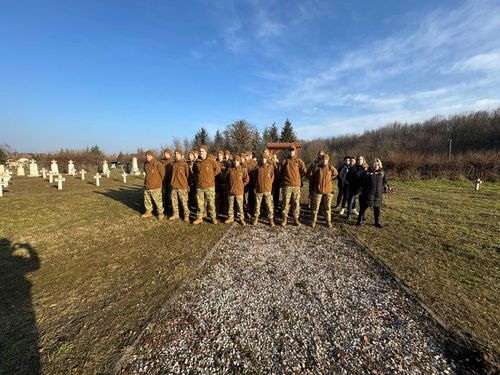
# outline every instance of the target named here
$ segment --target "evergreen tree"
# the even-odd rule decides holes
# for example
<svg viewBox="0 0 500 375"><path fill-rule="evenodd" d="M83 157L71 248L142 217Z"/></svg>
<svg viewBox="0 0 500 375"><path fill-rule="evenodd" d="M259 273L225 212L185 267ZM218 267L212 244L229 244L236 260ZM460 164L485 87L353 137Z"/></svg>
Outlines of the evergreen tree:
<svg viewBox="0 0 500 375"><path fill-rule="evenodd" d="M0 164L4 164L6 161L8 157L8 155L6 151L5 151L3 147L0 147Z"/></svg>
<svg viewBox="0 0 500 375"><path fill-rule="evenodd" d="M208 133L206 129L202 127L195 135L193 142L193 148L198 150L201 145L206 145L208 146L209 141L209 137Z"/></svg>
<svg viewBox="0 0 500 375"><path fill-rule="evenodd" d="M280 141L279 132L278 127L277 127L275 122L274 122L269 129L269 142L274 142L272 143L278 142Z"/></svg>
<svg viewBox="0 0 500 375"><path fill-rule="evenodd" d="M224 138L222 134L218 129L215 134L213 145L213 147L216 152L224 149Z"/></svg>
<svg viewBox="0 0 500 375"><path fill-rule="evenodd" d="M291 142L296 142L297 138L293 129L291 122L287 118L282 129L280 137L280 142L288 142L293 143Z"/></svg>

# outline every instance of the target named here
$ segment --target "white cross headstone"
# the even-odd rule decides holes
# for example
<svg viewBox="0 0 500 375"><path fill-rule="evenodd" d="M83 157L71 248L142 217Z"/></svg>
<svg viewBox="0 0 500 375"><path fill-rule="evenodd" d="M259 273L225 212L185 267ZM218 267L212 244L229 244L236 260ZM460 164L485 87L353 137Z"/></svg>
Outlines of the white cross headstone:
<svg viewBox="0 0 500 375"><path fill-rule="evenodd" d="M107 178L111 177L110 176L110 170L108 169L105 173Z"/></svg>
<svg viewBox="0 0 500 375"><path fill-rule="evenodd" d="M11 178L11 174L10 170L6 170L3 176L4 187L8 187L8 184Z"/></svg>
<svg viewBox="0 0 500 375"><path fill-rule="evenodd" d="M102 168L103 172L103 174L108 174L110 171L108 163L105 159L103 162Z"/></svg>
<svg viewBox="0 0 500 375"><path fill-rule="evenodd" d="M74 162L71 160L69 160L68 163L68 174L72 176L75 176L76 174L75 165L74 167Z"/></svg>
<svg viewBox="0 0 500 375"><path fill-rule="evenodd" d="M81 169L80 173L81 177L82 182L83 181L85 180L85 176L86 172L84 169Z"/></svg>
<svg viewBox="0 0 500 375"><path fill-rule="evenodd" d="M126 180L127 174L125 170L122 175L123 179L123 182L125 183L128 181Z"/></svg>
<svg viewBox="0 0 500 375"><path fill-rule="evenodd" d="M65 178L62 177L62 175L59 175L57 179L55 180L58 184L58 190L62 190L62 182L65 181Z"/></svg>
<svg viewBox="0 0 500 375"><path fill-rule="evenodd" d="M24 167L21 165L19 165L17 169L17 176L24 176L25 174Z"/></svg>
<svg viewBox="0 0 500 375"><path fill-rule="evenodd" d="M52 171L49 171L49 183L53 183L53 177L54 175Z"/></svg>
<svg viewBox="0 0 500 375"><path fill-rule="evenodd" d="M46 179L47 177L47 170L44 168L42 168L42 175L43 179Z"/></svg>
<svg viewBox="0 0 500 375"><path fill-rule="evenodd" d="M37 164L35 160L36 159L31 159L29 167L29 177L39 177L38 165Z"/></svg>
<svg viewBox="0 0 500 375"><path fill-rule="evenodd" d="M138 162L137 157L133 157L132 160L132 165L131 174L138 175L140 175L140 172L138 166Z"/></svg>
<svg viewBox="0 0 500 375"><path fill-rule="evenodd" d="M96 186L100 186L100 181L101 175L99 173L95 173L97 174L94 177L94 178L96 181Z"/></svg>
<svg viewBox="0 0 500 375"><path fill-rule="evenodd" d="M54 175L58 175L59 173L57 162L56 160L52 160L51 163L51 171Z"/></svg>

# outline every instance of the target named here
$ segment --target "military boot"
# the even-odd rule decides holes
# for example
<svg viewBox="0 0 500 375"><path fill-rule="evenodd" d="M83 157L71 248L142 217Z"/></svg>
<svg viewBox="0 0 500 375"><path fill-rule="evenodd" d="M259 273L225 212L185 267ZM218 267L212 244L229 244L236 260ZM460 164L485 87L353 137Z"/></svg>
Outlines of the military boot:
<svg viewBox="0 0 500 375"><path fill-rule="evenodd" d="M151 211L146 211L145 213L141 215L141 218L149 218L153 216Z"/></svg>
<svg viewBox="0 0 500 375"><path fill-rule="evenodd" d="M286 227L287 223L287 219L286 217L282 220L281 225L282 227Z"/></svg>
<svg viewBox="0 0 500 375"><path fill-rule="evenodd" d="M275 227L275 224L273 218L270 218L269 221L269 223L271 227Z"/></svg>
<svg viewBox="0 0 500 375"><path fill-rule="evenodd" d="M310 226L311 228L315 228L316 226L316 221L314 218L311 222Z"/></svg>
<svg viewBox="0 0 500 375"><path fill-rule="evenodd" d="M218 224L218 222L216 218L214 216L212 219L212 224L215 224L213 225Z"/></svg>
<svg viewBox="0 0 500 375"><path fill-rule="evenodd" d="M158 220L161 221L163 221L165 218L164 214L159 214L158 216Z"/></svg>
<svg viewBox="0 0 500 375"><path fill-rule="evenodd" d="M253 221L252 224L252 225L256 226L254 225L258 225L258 218L260 217L256 216Z"/></svg>
<svg viewBox="0 0 500 375"><path fill-rule="evenodd" d="M242 226L245 226L246 224L245 219L244 218L240 218L239 221Z"/></svg>
<svg viewBox="0 0 500 375"><path fill-rule="evenodd" d="M330 228L334 227L333 226L331 221L328 221L327 223L327 227Z"/></svg>
<svg viewBox="0 0 500 375"><path fill-rule="evenodd" d="M297 217L295 218L294 219L294 224L295 226L299 226L301 225L298 217Z"/></svg>
<svg viewBox="0 0 500 375"><path fill-rule="evenodd" d="M233 217L229 217L229 218L225 220L225 224L230 224L234 222L234 218Z"/></svg>
<svg viewBox="0 0 500 375"><path fill-rule="evenodd" d="M179 220L179 216L175 215L171 215L173 216L169 217L169 221L174 221Z"/></svg>
<svg viewBox="0 0 500 375"><path fill-rule="evenodd" d="M185 215L184 218L184 222L189 222L189 215Z"/></svg>
<svg viewBox="0 0 500 375"><path fill-rule="evenodd" d="M197 217L195 221L194 220L192 224L195 225L201 224L203 222L203 218L201 217Z"/></svg>

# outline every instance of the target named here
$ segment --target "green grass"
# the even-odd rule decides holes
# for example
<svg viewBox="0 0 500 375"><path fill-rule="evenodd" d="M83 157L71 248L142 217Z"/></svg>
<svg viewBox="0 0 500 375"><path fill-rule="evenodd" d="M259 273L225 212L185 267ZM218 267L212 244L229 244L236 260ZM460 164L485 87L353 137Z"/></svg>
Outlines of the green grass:
<svg viewBox="0 0 500 375"><path fill-rule="evenodd" d="M138 216L142 210L142 177L128 177L128 183L123 185L117 171L109 179L102 178L101 187L67 176L63 191L59 191L40 178L14 178L4 197L0 199L0 292L0 374L33 373L39 369L39 362L46 374L79 373L108 373L122 350L132 342L147 322L157 314L163 304L183 279L191 272L207 251L222 235L228 227L204 224L198 227L183 223L159 222L156 218L142 219Z"/></svg>
<svg viewBox="0 0 500 375"><path fill-rule="evenodd" d="M128 184L123 184L116 170L111 179L103 178L100 187L68 176L61 192L39 178L13 178L10 188L0 200L0 374L35 373L41 365L45 374L84 374L108 373L124 349L132 343L147 322L156 316L167 299L226 230L228 226L206 224L196 227L182 223L159 222L156 218L144 220L138 217L142 208L142 177L129 177ZM453 330L480 344L494 363L500 350L498 317L499 305L499 259L500 183L484 183L479 193L471 193L472 183L437 180L395 182L396 193L385 196L382 212L383 230L372 227L373 217L370 210L365 227L344 226L363 242ZM344 221L335 215L337 226Z"/></svg>
<svg viewBox="0 0 500 375"><path fill-rule="evenodd" d="M385 195L382 211L382 222L386 225L383 230L373 227L373 212L369 210L367 224L361 228L347 225L348 230L354 234L426 303L452 331L480 344L490 362L497 362L500 349L499 305L500 266L500 183L484 183L478 193L471 192L472 183L442 180L420 180L422 181L395 182L396 194Z"/></svg>

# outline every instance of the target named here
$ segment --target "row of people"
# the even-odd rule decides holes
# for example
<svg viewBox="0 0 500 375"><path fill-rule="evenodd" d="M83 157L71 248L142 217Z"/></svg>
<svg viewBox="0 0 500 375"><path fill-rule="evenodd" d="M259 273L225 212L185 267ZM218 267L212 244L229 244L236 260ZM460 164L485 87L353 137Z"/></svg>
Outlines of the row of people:
<svg viewBox="0 0 500 375"><path fill-rule="evenodd" d="M180 149L172 153L165 149L165 158L161 161L156 161L152 151L146 151L144 203L147 211L141 217L152 217L153 201L156 206L160 220L164 220L163 207L172 212L169 220L179 220L181 208L185 222L189 222L190 206L196 213L195 225L200 224L205 216L209 216L213 223L217 224L217 213L227 213L226 223L233 223L235 213L241 224L245 224L245 217L253 217L253 225L258 224L262 202L264 202L270 225L274 227L274 213L277 209L281 189L283 207L281 226L287 226L288 212L292 210L295 225L299 225L301 188L303 179L309 179L309 202L311 209L311 226L315 227L320 207L322 206L327 227L332 227L331 210L333 195L332 183L339 174L336 168L330 165L329 155L321 151L314 163L307 168L305 164L297 155L297 150L293 146L289 148L287 157L280 161L266 149L258 160L249 152L233 156L228 152L218 152L215 158L210 155L206 146L201 146L199 152L191 151L186 161ZM369 170L363 163L363 172L356 176L358 185L363 192L358 223L361 224L366 207L376 205L376 224L380 226L381 193L387 182L379 159ZM370 188L369 184L377 184L380 176L382 190ZM352 169L342 170L340 178L346 179ZM349 202L353 195L349 194Z"/></svg>

